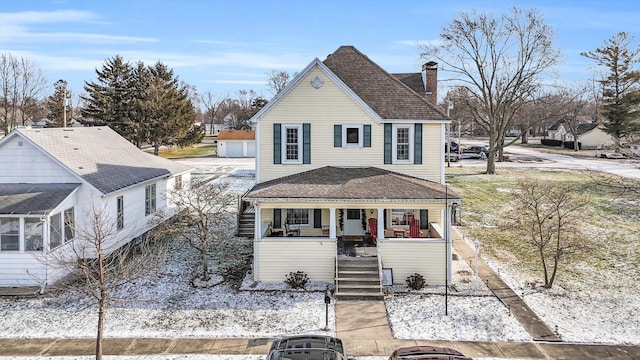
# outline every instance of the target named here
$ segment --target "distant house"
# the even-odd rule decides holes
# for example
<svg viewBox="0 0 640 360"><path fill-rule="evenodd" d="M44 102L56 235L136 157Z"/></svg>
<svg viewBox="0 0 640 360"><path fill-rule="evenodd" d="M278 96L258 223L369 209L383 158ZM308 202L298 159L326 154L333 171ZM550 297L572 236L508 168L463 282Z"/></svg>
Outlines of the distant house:
<svg viewBox="0 0 640 360"><path fill-rule="evenodd" d="M590 150L601 149L605 147L611 146L614 144L613 137L605 132L597 123L583 123L578 125L577 132L577 140L581 145L581 149ZM566 141L574 141L574 136L569 132L566 136Z"/></svg>
<svg viewBox="0 0 640 360"><path fill-rule="evenodd" d="M256 151L255 130L245 131L247 130L223 130L218 133L217 140L217 149L218 157L255 157Z"/></svg>
<svg viewBox="0 0 640 360"><path fill-rule="evenodd" d="M170 189L190 179L191 168L175 162L145 153L108 127L82 127L72 128L16 129L0 141L0 238L0 287L35 286L46 287L68 274L45 260L60 255L69 254L71 244L82 244L78 234L90 227L90 215L96 211L104 211L106 225L113 227L116 235L104 245L107 252L112 251L150 230L149 220L156 214L172 214L172 208L164 195Z"/></svg>
<svg viewBox="0 0 640 360"><path fill-rule="evenodd" d="M569 131L565 126L565 121L564 119L560 119L550 127L547 130L547 139L553 140L566 141L566 136Z"/></svg>

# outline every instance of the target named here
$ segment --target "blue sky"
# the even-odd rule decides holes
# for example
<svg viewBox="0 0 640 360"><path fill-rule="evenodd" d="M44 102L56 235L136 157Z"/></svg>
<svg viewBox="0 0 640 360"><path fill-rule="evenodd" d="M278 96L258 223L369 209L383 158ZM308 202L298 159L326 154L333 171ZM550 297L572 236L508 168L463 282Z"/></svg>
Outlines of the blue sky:
<svg viewBox="0 0 640 360"><path fill-rule="evenodd" d="M322 60L341 45L353 45L389 72L419 72L421 62L416 43L436 40L441 29L462 11L474 9L501 13L514 4L523 8L538 7L556 33L556 46L562 49L565 62L559 69L561 76L569 80L590 79L593 62L579 56L580 51L594 50L615 33L625 31L640 39L640 2L636 0L620 1L479 1L390 0L386 1L334 0L313 1L189 0L182 1L152 0L123 1L113 0L92 1L58 0L47 1L2 0L0 4L0 51L31 58L43 70L50 84L59 79L65 79L76 96L81 91L85 81L96 81L95 68L101 68L106 59L118 54L128 61L151 64L160 61L172 67L181 80L196 86L198 91L234 95L238 89L253 90L267 98L272 97L266 86L267 73L274 69L296 72L301 70L316 57Z"/></svg>

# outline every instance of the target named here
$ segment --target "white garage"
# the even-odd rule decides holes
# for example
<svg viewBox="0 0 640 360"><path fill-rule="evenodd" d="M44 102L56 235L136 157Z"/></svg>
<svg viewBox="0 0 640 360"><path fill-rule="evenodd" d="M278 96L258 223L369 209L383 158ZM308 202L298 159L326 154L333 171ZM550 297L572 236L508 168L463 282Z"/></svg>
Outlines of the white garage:
<svg viewBox="0 0 640 360"><path fill-rule="evenodd" d="M256 150L255 135L255 131L253 130L248 131L244 130L223 130L218 133L217 140L217 151L219 157L255 157Z"/></svg>

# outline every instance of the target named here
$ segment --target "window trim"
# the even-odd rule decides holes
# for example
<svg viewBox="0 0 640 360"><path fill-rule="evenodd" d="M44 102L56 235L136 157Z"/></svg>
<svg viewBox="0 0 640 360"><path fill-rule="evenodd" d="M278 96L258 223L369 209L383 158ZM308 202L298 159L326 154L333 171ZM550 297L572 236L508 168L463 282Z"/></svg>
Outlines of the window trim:
<svg viewBox="0 0 640 360"><path fill-rule="evenodd" d="M281 124L281 164L303 164L303 124ZM287 159L287 129L297 129L297 138L298 154L297 159L293 160Z"/></svg>
<svg viewBox="0 0 640 360"><path fill-rule="evenodd" d="M156 212L157 208L157 199L156 184L155 183L145 186L145 216L148 216Z"/></svg>
<svg viewBox="0 0 640 360"><path fill-rule="evenodd" d="M363 147L364 131L364 126L361 124L342 124L342 147ZM358 143L349 143L347 137L348 129L354 129L354 128L358 130Z"/></svg>
<svg viewBox="0 0 640 360"><path fill-rule="evenodd" d="M122 195L116 198L116 226L117 230L122 230L124 227L124 199Z"/></svg>
<svg viewBox="0 0 640 360"><path fill-rule="evenodd" d="M75 238L76 233L75 224L75 214L74 207L63 210L63 239L63 243L68 242Z"/></svg>
<svg viewBox="0 0 640 360"><path fill-rule="evenodd" d="M312 219L311 210L313 209L305 208L288 208L290 209L285 209L287 210L285 214L285 222L290 224L288 225L294 225L302 227L309 227L313 226ZM293 223L289 223L289 211L306 211L307 215L307 222L305 223L298 223L300 224Z"/></svg>
<svg viewBox="0 0 640 360"><path fill-rule="evenodd" d="M414 148L415 144L414 133L415 130L413 125L408 124L394 124L392 127L392 164L413 164L414 160ZM408 148L409 154L408 159L398 160L398 129L408 129Z"/></svg>

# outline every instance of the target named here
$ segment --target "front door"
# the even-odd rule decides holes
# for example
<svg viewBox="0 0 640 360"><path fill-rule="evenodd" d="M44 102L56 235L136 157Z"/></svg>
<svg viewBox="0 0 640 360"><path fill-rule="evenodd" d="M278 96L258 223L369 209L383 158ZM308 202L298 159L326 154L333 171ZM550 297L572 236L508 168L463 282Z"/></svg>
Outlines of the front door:
<svg viewBox="0 0 640 360"><path fill-rule="evenodd" d="M362 227L361 210L359 209L346 209L345 214L344 224L344 228L343 235L355 235L362 236L364 235L364 231Z"/></svg>

